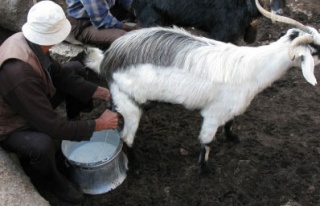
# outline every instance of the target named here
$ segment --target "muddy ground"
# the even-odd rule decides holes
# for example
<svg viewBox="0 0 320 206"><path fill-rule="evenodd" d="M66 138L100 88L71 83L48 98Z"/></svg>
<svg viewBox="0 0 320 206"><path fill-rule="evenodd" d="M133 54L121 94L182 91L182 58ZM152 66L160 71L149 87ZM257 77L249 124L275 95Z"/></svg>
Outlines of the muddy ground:
<svg viewBox="0 0 320 206"><path fill-rule="evenodd" d="M189 111L179 106L163 103L155 103L146 109L142 117L135 143L135 147L140 160L142 173L140 177L128 176L121 186L106 194L100 195L86 195L84 202L78 205L91 206L235 206L245 205L250 206L320 206L320 200L320 89L319 85L314 87L305 81L300 70L292 68L285 76L257 96L244 114L236 118L234 130L241 138L241 142L237 144L226 142L221 128L217 134L217 142L213 144L209 162L210 166L215 166L215 173L204 175L199 174L197 162L200 149L200 145L197 139L202 119L197 111ZM320 30L320 5L318 0L288 0L288 6L285 10L285 14ZM263 17L260 22L257 44L251 46L265 44L276 40L281 33L286 31L290 26L273 24ZM71 205L60 201L44 189L39 191L55 206ZM96 118L107 106L96 100L94 112L90 115L84 115L83 118ZM320 82L319 65L314 72Z"/></svg>

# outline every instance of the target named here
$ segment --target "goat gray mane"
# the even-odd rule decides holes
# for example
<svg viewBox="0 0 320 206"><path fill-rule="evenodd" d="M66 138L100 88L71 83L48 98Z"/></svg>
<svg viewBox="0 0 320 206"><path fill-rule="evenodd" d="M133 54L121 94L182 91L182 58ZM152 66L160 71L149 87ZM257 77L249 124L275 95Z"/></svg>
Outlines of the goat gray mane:
<svg viewBox="0 0 320 206"><path fill-rule="evenodd" d="M168 29L155 27L150 29L138 30L129 33L131 35L125 35L121 37L121 40L116 40L105 53L105 57L102 62L103 68L111 68L106 70L101 71L104 76L109 77L116 69L125 68L132 65L132 64L151 63L158 66L162 66L166 67L172 65L174 61L179 60L181 64L186 61L191 50L197 50L198 48L202 48L209 45L222 44L219 42L200 37L194 36L182 29Z"/></svg>
<svg viewBox="0 0 320 206"><path fill-rule="evenodd" d="M204 78L209 76L217 82L231 82L236 83L249 81L255 69L254 65L261 61L261 57L257 58L257 53L268 58L266 61L270 61L268 55L263 55L272 51L267 47L241 47L228 43L221 42L202 37L196 36L180 28L169 28L153 27L130 32L115 41L106 52L101 63L101 75L105 77L110 84L113 80L111 77L114 72L127 68L133 65L144 64L152 64L156 66L182 68L189 71L193 71ZM198 69L204 67L216 67L218 66L225 69L221 70L217 69L208 70ZM241 66L235 67L235 64L248 68L242 72ZM288 41L290 44L290 39L286 38L279 41ZM276 42L273 46L277 47ZM279 50L284 48L278 48Z"/></svg>

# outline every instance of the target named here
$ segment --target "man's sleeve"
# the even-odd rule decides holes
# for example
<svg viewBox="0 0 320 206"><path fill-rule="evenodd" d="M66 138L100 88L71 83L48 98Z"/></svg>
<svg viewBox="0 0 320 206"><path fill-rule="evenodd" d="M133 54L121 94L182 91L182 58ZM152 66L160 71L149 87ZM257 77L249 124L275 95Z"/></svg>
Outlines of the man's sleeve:
<svg viewBox="0 0 320 206"><path fill-rule="evenodd" d="M30 65L18 60L14 60L5 63L0 71L0 77L1 85L0 94L4 99L17 113L19 115L26 119L29 124L38 131L43 132L54 138L61 139L78 140L89 139L92 135L94 127L94 120L84 121L67 121L67 119L61 115L55 112L51 105L50 101L44 89L44 85L38 74L34 71Z"/></svg>
<svg viewBox="0 0 320 206"><path fill-rule="evenodd" d="M86 75L81 76L80 74L76 74L76 70L81 71L79 72L84 74L85 70L83 66L80 62L73 61L75 62L69 62L62 65L56 62L52 65L52 68L50 73L55 86L57 90L60 90L67 94L71 95L82 101L84 103L86 103L90 101L92 97L98 86L98 85L86 80L84 77Z"/></svg>
<svg viewBox="0 0 320 206"><path fill-rule="evenodd" d="M122 28L122 23L115 18L111 13L110 10L110 5L104 0L98 0L94 1L90 0L82 0L83 5L93 25L97 28Z"/></svg>

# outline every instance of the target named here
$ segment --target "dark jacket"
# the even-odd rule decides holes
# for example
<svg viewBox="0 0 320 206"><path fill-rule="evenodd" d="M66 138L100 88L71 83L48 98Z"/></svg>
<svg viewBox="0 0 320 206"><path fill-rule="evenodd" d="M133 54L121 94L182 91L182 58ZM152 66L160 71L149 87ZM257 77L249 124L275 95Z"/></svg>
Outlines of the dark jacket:
<svg viewBox="0 0 320 206"><path fill-rule="evenodd" d="M33 129L47 134L57 139L80 140L91 138L95 124L93 120L79 121L69 121L55 112L51 105L50 99L54 94L56 90L63 90L64 92L84 101L88 103L97 87L97 85L88 82L73 73L73 71L62 69L60 65L52 60L41 51L40 47L29 42L23 37L22 33L17 33L5 41L0 48L0 140L5 138L7 134L17 130L26 129Z"/></svg>

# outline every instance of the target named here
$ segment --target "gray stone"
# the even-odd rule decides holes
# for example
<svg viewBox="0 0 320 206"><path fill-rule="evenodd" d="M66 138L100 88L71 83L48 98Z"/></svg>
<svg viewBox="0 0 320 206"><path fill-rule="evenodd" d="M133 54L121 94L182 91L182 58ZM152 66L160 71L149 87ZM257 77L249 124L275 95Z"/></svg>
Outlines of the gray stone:
<svg viewBox="0 0 320 206"><path fill-rule="evenodd" d="M21 29L22 25L26 22L29 9L33 6L34 2L39 2L36 0L1 0L0 7L0 26L13 31L21 31ZM66 12L66 5L65 0L54 0L54 2L58 3Z"/></svg>
<svg viewBox="0 0 320 206"><path fill-rule="evenodd" d="M38 192L31 182L29 178L24 172L16 156L5 151L0 147L0 205L11 206L50 206L49 202L42 197Z"/></svg>
<svg viewBox="0 0 320 206"><path fill-rule="evenodd" d="M51 56L57 61L61 63L67 62L73 57L75 57L84 50L85 47L81 45L76 45L65 42L63 42L61 43L56 45L49 50Z"/></svg>

